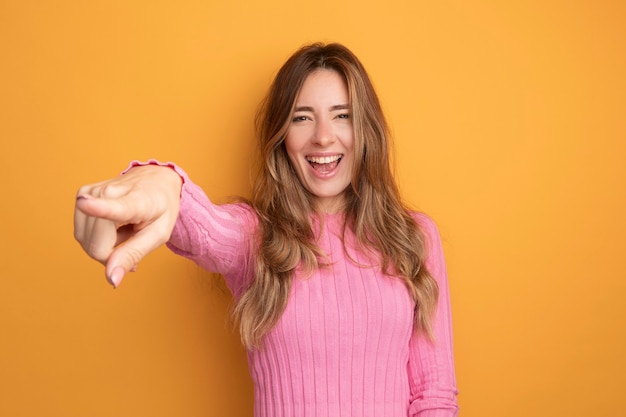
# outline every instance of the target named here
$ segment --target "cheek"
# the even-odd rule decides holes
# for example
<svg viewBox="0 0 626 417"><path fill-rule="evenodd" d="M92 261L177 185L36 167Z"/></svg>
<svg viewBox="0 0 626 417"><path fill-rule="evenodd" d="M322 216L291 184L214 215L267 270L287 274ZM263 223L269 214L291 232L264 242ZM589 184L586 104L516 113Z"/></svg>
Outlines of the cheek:
<svg viewBox="0 0 626 417"><path fill-rule="evenodd" d="M347 140L348 144L347 145L351 150L354 148L355 144L355 138L354 129L351 125L347 136Z"/></svg>
<svg viewBox="0 0 626 417"><path fill-rule="evenodd" d="M285 139L283 145L287 154L289 160L292 165L295 161L295 154L296 152L294 146L293 139L288 135Z"/></svg>
<svg viewBox="0 0 626 417"><path fill-rule="evenodd" d="M351 158L354 158L355 154L355 149L356 145L354 136L351 131L350 134L346 136L343 142L344 147L346 148L347 152Z"/></svg>
<svg viewBox="0 0 626 417"><path fill-rule="evenodd" d="M291 131L287 133L284 141L284 145L290 160L292 164L298 163L302 157L303 148L305 145L306 141L302 132L301 131L293 132Z"/></svg>
<svg viewBox="0 0 626 417"><path fill-rule="evenodd" d="M299 177L300 175L301 168L300 165L300 159L298 149L294 144L293 138L286 137L283 145L286 152L288 161L292 169L296 172Z"/></svg>

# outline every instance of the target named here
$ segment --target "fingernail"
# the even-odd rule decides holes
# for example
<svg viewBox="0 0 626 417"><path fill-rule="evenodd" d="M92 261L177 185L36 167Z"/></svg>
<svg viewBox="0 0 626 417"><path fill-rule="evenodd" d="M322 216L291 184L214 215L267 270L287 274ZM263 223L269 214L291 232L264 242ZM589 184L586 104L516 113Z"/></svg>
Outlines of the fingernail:
<svg viewBox="0 0 626 417"><path fill-rule="evenodd" d="M114 288L117 288L120 284L123 278L124 274L124 270L120 267L115 267L117 268L114 268L109 279Z"/></svg>
<svg viewBox="0 0 626 417"><path fill-rule="evenodd" d="M83 199L90 200L95 198L92 195L88 194L78 194L76 197L77 200Z"/></svg>

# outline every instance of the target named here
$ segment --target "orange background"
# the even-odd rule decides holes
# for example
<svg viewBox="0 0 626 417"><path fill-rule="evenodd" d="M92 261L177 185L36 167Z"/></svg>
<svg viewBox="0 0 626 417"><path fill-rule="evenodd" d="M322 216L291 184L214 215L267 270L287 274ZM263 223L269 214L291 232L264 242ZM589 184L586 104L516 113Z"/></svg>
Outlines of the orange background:
<svg viewBox="0 0 626 417"><path fill-rule="evenodd" d="M0 1L0 100L1 178L0 416L251 416L252 393L242 348L227 323L226 310L230 301L219 281L163 248L148 257L117 291L105 284L102 267L85 256L71 235L74 194L80 185L114 176L132 159L153 157L179 162L216 202L232 194L248 194L253 114L280 63L303 42L340 40L354 50L370 71L394 130L398 179L408 202L432 215L440 225L448 258L454 318L457 368L462 416L621 416L626 376L624 237L626 204L626 5L619 1L406 1L364 2L360 0L303 2L283 1L12 1Z"/></svg>

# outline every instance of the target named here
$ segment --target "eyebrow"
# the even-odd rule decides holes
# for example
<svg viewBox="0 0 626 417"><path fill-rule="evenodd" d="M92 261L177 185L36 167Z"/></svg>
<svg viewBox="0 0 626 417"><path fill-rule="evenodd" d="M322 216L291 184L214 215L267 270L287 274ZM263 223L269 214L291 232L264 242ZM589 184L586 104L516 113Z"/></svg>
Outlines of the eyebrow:
<svg viewBox="0 0 626 417"><path fill-rule="evenodd" d="M339 105L335 105L331 106L329 110L331 111L344 110L348 110L350 105L346 104L337 104ZM302 106L294 108L294 112L314 112L313 108L309 106Z"/></svg>

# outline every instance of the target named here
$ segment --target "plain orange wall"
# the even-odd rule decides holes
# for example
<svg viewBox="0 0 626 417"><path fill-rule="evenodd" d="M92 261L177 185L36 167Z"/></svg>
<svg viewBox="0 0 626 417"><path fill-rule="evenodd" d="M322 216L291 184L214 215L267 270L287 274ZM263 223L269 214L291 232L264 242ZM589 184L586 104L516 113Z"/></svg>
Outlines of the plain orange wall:
<svg viewBox="0 0 626 417"><path fill-rule="evenodd" d="M72 207L78 185L116 175L132 159L157 158L179 162L215 201L248 192L253 112L281 62L301 44L316 40L344 42L362 58L376 85L394 129L398 178L406 199L438 220L444 239L452 289L459 396L463 417L622 416L626 371L624 239L626 232L626 29L624 1L432 1L412 0L319 2L265 1L4 1L0 2L0 161L2 165L0 331L0 416L251 416L252 393L242 348L227 323L228 298L218 280L163 249L148 257L117 291L105 284L102 267L86 257L72 237Z"/></svg>

